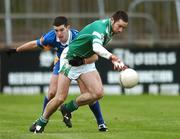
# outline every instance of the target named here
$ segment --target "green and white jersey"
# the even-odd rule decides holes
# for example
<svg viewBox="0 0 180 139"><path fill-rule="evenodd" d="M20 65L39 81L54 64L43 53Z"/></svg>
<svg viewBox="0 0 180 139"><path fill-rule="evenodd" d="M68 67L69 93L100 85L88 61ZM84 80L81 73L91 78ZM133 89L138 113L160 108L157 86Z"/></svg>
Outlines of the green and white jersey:
<svg viewBox="0 0 180 139"><path fill-rule="evenodd" d="M83 58L87 58L91 56L96 53L93 50L93 44L99 44L102 46L106 46L107 43L111 40L113 35L111 22L109 17L108 19L98 20L88 25L81 30L76 38L69 44L69 49L66 58L70 60L71 59L74 57L78 56Z"/></svg>

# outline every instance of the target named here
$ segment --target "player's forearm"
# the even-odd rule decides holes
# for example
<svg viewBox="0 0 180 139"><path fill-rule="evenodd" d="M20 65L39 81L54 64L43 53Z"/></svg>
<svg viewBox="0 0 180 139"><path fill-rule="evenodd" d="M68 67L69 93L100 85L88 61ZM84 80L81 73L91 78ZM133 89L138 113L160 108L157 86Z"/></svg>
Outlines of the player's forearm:
<svg viewBox="0 0 180 139"><path fill-rule="evenodd" d="M16 49L17 52L28 51L28 50L32 50L37 47L36 40L32 41L26 43L22 45L17 48Z"/></svg>
<svg viewBox="0 0 180 139"><path fill-rule="evenodd" d="M101 45L97 43L95 43L95 46L93 43L93 51L95 52L99 55L107 59L111 60L112 64L113 62L114 68L114 69L119 70L124 70L128 67L126 66L125 66L123 62L116 56L108 51Z"/></svg>
<svg viewBox="0 0 180 139"><path fill-rule="evenodd" d="M111 59L110 58L112 54L113 53L111 53L107 50L101 45L97 43L93 44L93 51L98 54L98 55L107 59Z"/></svg>
<svg viewBox="0 0 180 139"><path fill-rule="evenodd" d="M88 64L96 62L98 59L98 55L96 54L92 55L91 57L84 59L85 64Z"/></svg>

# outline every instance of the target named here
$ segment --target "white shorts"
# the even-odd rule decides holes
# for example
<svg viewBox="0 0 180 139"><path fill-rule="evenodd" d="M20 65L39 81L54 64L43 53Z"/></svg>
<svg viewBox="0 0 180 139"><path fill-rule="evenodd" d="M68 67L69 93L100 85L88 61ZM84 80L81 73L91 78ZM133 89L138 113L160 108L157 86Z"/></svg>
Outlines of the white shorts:
<svg viewBox="0 0 180 139"><path fill-rule="evenodd" d="M69 79L74 80L78 79L79 78L81 74L87 73L92 71L96 71L95 63L80 65L82 66L72 66L68 63L68 59L66 59L67 51L68 51L68 47L66 47L63 51L60 58L60 68L59 72L64 73L64 75L68 77Z"/></svg>

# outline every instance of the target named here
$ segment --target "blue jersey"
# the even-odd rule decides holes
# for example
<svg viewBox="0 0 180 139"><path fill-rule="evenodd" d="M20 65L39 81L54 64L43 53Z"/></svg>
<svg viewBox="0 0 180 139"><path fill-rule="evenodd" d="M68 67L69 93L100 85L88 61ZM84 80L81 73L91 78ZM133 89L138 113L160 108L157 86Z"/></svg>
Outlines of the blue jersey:
<svg viewBox="0 0 180 139"><path fill-rule="evenodd" d="M50 49L52 48L56 50L57 52L57 54L58 58L59 58L61 54L65 47L66 47L70 44L62 44L56 36L55 31L53 30L51 30L45 34L39 39L37 41L37 46L45 49ZM77 36L78 32L78 31L74 29L70 29L69 32L69 43Z"/></svg>
<svg viewBox="0 0 180 139"><path fill-rule="evenodd" d="M37 46L42 48L44 49L48 49L48 50L53 48L54 49L57 51L57 57L55 57L54 62L53 74L58 75L59 67L60 63L59 62L59 58L61 54L65 47L67 47L72 40L78 35L78 31L74 29L70 29L69 32L69 36L68 40L66 44L61 43L59 39L57 38L54 30L51 30L45 34L39 39L37 39Z"/></svg>

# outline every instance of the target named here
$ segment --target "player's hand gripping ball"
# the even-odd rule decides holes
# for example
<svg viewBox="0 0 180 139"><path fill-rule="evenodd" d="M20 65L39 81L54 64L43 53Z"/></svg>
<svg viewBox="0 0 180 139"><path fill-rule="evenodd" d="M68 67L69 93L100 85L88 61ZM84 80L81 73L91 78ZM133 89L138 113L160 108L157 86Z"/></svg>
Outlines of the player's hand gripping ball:
<svg viewBox="0 0 180 139"><path fill-rule="evenodd" d="M139 80L138 74L134 69L128 68L120 72L120 80L119 78L121 87L126 88L131 88L137 85Z"/></svg>

